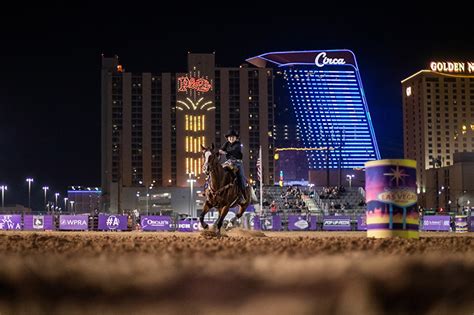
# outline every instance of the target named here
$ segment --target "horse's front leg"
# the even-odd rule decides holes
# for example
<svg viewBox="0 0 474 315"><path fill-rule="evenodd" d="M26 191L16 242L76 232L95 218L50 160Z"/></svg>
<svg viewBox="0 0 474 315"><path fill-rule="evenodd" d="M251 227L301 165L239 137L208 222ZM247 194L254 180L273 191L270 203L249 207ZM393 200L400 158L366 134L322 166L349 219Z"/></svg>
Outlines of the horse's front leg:
<svg viewBox="0 0 474 315"><path fill-rule="evenodd" d="M214 225L215 226L215 230L217 235L220 235L221 228L223 224L223 222L229 210L229 206L227 205L219 209L219 216Z"/></svg>
<svg viewBox="0 0 474 315"><path fill-rule="evenodd" d="M209 226L208 225L204 220L205 215L206 215L211 207L211 206L207 200L203 207L202 212L200 216L200 221L201 225L205 230L208 229Z"/></svg>

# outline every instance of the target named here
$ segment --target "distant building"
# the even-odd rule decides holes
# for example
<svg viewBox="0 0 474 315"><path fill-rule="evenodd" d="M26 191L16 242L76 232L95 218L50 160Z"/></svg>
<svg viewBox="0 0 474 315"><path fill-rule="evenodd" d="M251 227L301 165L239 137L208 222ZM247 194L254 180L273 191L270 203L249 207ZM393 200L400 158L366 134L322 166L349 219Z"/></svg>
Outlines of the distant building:
<svg viewBox="0 0 474 315"><path fill-rule="evenodd" d="M19 204L14 204L16 205L5 205L5 207L1 208L0 209L0 213L5 214L29 214L33 211L31 209Z"/></svg>
<svg viewBox="0 0 474 315"><path fill-rule="evenodd" d="M101 196L102 192L100 188L95 187L72 186L68 188L67 207L65 210L68 212L83 213L93 213L101 209Z"/></svg>
<svg viewBox="0 0 474 315"><path fill-rule="evenodd" d="M301 152L295 150L282 153L284 161L298 161L297 165L293 163L279 163L279 171L297 180L301 177L302 167L317 172L327 169L326 184L334 185L341 184L338 178L342 178L353 170L363 168L366 161L381 159L356 58L351 50L318 50L316 51L269 52L246 60L257 67L275 67L275 94L277 98L275 114L275 147L280 148L289 146L308 149L326 149L305 151L306 163L300 162ZM314 178L321 178L318 176L309 175Z"/></svg>
<svg viewBox="0 0 474 315"><path fill-rule="evenodd" d="M443 209L446 211L458 211L469 208L474 208L474 152L459 152L453 154L453 165L437 168L433 168L426 170L426 185L421 194L421 203L426 205L425 208L432 209Z"/></svg>
<svg viewBox="0 0 474 315"><path fill-rule="evenodd" d="M274 110L273 89L273 70L265 68L250 68L245 65L236 67L218 67L215 62L215 54L189 54L181 72L174 73L126 72L116 58L102 58L102 185L104 201L104 210L114 212L140 206L142 202L136 198L137 191L142 195L147 192L154 195L180 191L166 188L187 188L190 175L197 180L196 187L204 186L204 177L202 173L202 145L210 146L213 142L217 148L225 142L224 135L231 126L239 131L244 153L244 168L251 181L257 178L256 162L258 158L259 146L262 146L262 160L265 184L273 184L274 171L273 114Z"/></svg>
<svg viewBox="0 0 474 315"><path fill-rule="evenodd" d="M403 112L404 148L404 158L417 160L417 180L418 192L428 192L428 183L432 178L433 172L427 173L428 169L450 166L454 163L454 155L459 152L474 152L474 62L430 62L429 69L420 71L401 81L402 89Z"/></svg>

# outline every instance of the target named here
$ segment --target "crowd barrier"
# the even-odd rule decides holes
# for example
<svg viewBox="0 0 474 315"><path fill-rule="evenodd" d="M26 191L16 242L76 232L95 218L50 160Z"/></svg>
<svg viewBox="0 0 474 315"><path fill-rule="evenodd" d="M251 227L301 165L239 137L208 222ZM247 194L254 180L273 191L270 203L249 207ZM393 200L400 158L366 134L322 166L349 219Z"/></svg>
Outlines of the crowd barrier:
<svg viewBox="0 0 474 315"><path fill-rule="evenodd" d="M155 215L141 216L136 222L128 215L102 214L95 216L85 214L77 215L40 215L0 214L0 230L14 230L37 231L53 230L68 231L127 231L138 228L143 231L170 231L191 232L200 230L200 223L196 220L180 219L169 216L161 216ZM363 231L367 230L366 216L326 215L312 215L290 214L281 215L275 214L259 215L255 213L246 213L241 219L244 228L255 230L274 231ZM461 232L474 231L474 216L458 216L454 218L448 215L428 215L421 218L420 231L452 231ZM206 219L207 223L211 224L214 222Z"/></svg>

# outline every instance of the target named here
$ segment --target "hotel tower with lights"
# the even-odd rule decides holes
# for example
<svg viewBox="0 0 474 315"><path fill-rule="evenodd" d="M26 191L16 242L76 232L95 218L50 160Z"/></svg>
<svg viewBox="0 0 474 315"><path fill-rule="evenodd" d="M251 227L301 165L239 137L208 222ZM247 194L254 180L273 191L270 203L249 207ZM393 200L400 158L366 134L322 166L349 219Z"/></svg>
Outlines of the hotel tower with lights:
<svg viewBox="0 0 474 315"><path fill-rule="evenodd" d="M340 186L343 175L354 173L354 169L362 169L366 161L381 159L357 62L354 54L349 50L319 50L313 51L270 52L246 60L250 63L261 68L271 67L275 68L275 90L279 91L275 119L275 143L277 147L295 146L301 149L329 148L332 150L306 150L306 158L311 180L311 172L315 172L316 185L329 184ZM300 159L301 153L295 150L294 155L289 160ZM283 163L282 170L288 167L287 163ZM287 169L284 173L290 173L292 169ZM328 179L331 172L331 180Z"/></svg>
<svg viewBox="0 0 474 315"><path fill-rule="evenodd" d="M127 73L119 63L118 57L102 59L102 185L105 200L104 209L115 213L116 209L134 209L133 200L135 195L145 188L158 192L166 187L189 187L188 178L196 178L198 187L204 184L204 178L201 172L201 145L208 146L212 143L219 147L225 140L224 134L231 126L239 131L245 157L244 166L247 176L251 179L257 179L256 164L259 148L261 144L265 184L273 184L273 139L272 135L274 103L273 96L273 70L266 68L250 68L244 65L232 68L216 67L214 54L200 54L188 53L187 71L180 73Z"/></svg>
<svg viewBox="0 0 474 315"><path fill-rule="evenodd" d="M462 175L468 169L465 165L458 170L454 165L458 164L474 151L474 62L454 61L432 61L425 70L421 70L401 81L403 106L404 154L405 158L417 160L417 179L418 193L422 193L422 202L424 206L435 207L443 204L437 199L444 198L445 190L452 190L447 194L452 201L454 207L456 202L455 189L458 195L467 194L474 184L473 175ZM453 183L458 179L465 179L460 181L458 187ZM431 169L439 169L444 172L439 172ZM439 201L430 203L430 199ZM423 199L427 199L426 205ZM445 204L449 203L448 199Z"/></svg>

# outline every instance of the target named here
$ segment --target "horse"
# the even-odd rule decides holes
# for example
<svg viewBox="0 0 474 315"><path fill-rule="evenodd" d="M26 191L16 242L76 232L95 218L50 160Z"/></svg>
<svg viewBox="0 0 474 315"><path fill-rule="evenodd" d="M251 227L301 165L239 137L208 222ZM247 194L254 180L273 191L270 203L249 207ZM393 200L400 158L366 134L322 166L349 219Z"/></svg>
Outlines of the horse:
<svg viewBox="0 0 474 315"><path fill-rule="evenodd" d="M204 160L203 171L209 178L208 186L205 192L206 200L200 218L200 222L205 231L209 227L204 218L207 212L212 208L217 208L219 215L213 226L219 236L224 219L230 208L238 204L239 210L235 217L230 221L234 226L237 220L241 217L251 202L256 202L256 197L251 185L247 185L242 201L238 180L236 175L231 173L232 171L225 169L221 164L219 150L215 150L213 143L210 148L202 146L203 156Z"/></svg>

